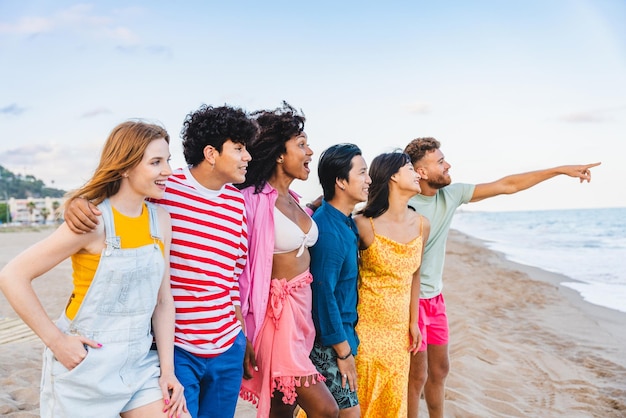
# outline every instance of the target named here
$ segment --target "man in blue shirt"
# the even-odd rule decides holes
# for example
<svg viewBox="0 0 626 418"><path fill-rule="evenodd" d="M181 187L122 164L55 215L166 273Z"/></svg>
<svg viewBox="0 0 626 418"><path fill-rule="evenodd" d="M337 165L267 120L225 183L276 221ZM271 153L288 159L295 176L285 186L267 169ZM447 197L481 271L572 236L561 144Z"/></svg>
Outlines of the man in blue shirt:
<svg viewBox="0 0 626 418"><path fill-rule="evenodd" d="M330 147L321 154L318 166L318 174L323 191L324 200L313 216L319 230L319 238L316 244L310 248L311 260L310 270L313 276L312 290L313 294L313 319L316 330L316 341L310 356L318 371L326 377L326 384L338 403L341 417L360 417L360 409L356 392L357 379L354 355L356 355L359 341L355 331L357 320L358 232L351 215L356 204L366 200L371 180L367 172L367 166L359 148L352 144L339 144Z"/></svg>

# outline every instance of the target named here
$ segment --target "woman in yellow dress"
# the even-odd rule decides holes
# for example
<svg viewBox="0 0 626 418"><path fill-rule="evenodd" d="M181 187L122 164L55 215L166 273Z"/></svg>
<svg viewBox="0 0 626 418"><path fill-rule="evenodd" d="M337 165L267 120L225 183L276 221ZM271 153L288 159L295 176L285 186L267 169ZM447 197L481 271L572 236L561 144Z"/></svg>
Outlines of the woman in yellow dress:
<svg viewBox="0 0 626 418"><path fill-rule="evenodd" d="M423 243L427 240L430 227L428 220L408 207L408 200L421 191L419 183L420 177L414 170L409 158L406 154L396 152L378 155L372 162L369 174L372 180L367 205L355 218L360 237L360 274L357 334L361 341L356 359L358 382L358 396L361 406L362 417L407 417L407 389L411 355L416 354L421 343L421 335L418 328L420 278L419 269L423 252Z"/></svg>

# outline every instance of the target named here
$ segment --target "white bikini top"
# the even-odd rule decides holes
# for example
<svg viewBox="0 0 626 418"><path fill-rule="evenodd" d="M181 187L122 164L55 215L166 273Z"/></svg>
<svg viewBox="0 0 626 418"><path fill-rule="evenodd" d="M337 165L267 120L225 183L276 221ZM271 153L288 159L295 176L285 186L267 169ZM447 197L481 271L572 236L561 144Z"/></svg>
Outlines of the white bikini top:
<svg viewBox="0 0 626 418"><path fill-rule="evenodd" d="M290 219L278 209L275 206L274 211L275 236L274 249L273 253L278 254L287 253L299 249L295 257L300 257L303 253L305 248L313 246L317 241L319 232L316 224L311 218L311 226L308 233L304 233L299 226Z"/></svg>

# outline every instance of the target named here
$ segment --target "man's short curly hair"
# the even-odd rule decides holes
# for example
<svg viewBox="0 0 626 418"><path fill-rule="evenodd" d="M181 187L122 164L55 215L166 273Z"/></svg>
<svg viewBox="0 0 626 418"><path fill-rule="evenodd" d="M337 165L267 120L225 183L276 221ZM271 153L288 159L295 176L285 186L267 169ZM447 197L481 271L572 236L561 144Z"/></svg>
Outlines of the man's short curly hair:
<svg viewBox="0 0 626 418"><path fill-rule="evenodd" d="M411 163L414 164L422 159L426 154L434 151L440 148L440 142L435 139L431 137L425 137L421 138L417 138L413 140L408 144L404 150L404 153L410 155Z"/></svg>
<svg viewBox="0 0 626 418"><path fill-rule="evenodd" d="M228 140L247 146L256 134L257 129L254 123L242 109L228 106L215 107L202 105L199 109L188 114L185 119L181 133L184 157L188 165L195 167L204 160L204 148L209 145L221 153L223 144Z"/></svg>

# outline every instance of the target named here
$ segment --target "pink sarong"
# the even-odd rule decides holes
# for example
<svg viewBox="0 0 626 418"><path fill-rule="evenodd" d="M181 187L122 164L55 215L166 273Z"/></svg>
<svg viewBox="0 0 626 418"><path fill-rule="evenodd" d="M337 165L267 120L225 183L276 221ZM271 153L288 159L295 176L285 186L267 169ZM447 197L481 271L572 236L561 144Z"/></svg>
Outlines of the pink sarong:
<svg viewBox="0 0 626 418"><path fill-rule="evenodd" d="M253 372L253 378L242 382L240 396L256 405L258 409L256 417L268 417L274 391L279 389L283 394L282 401L286 404L293 404L297 396L295 387L308 387L311 382L314 384L325 379L316 369L309 358L314 343L315 331L311 315L312 305L312 296L310 284L313 279L308 270L288 281L284 279L275 279L271 280L268 308L254 348L259 372Z"/></svg>

